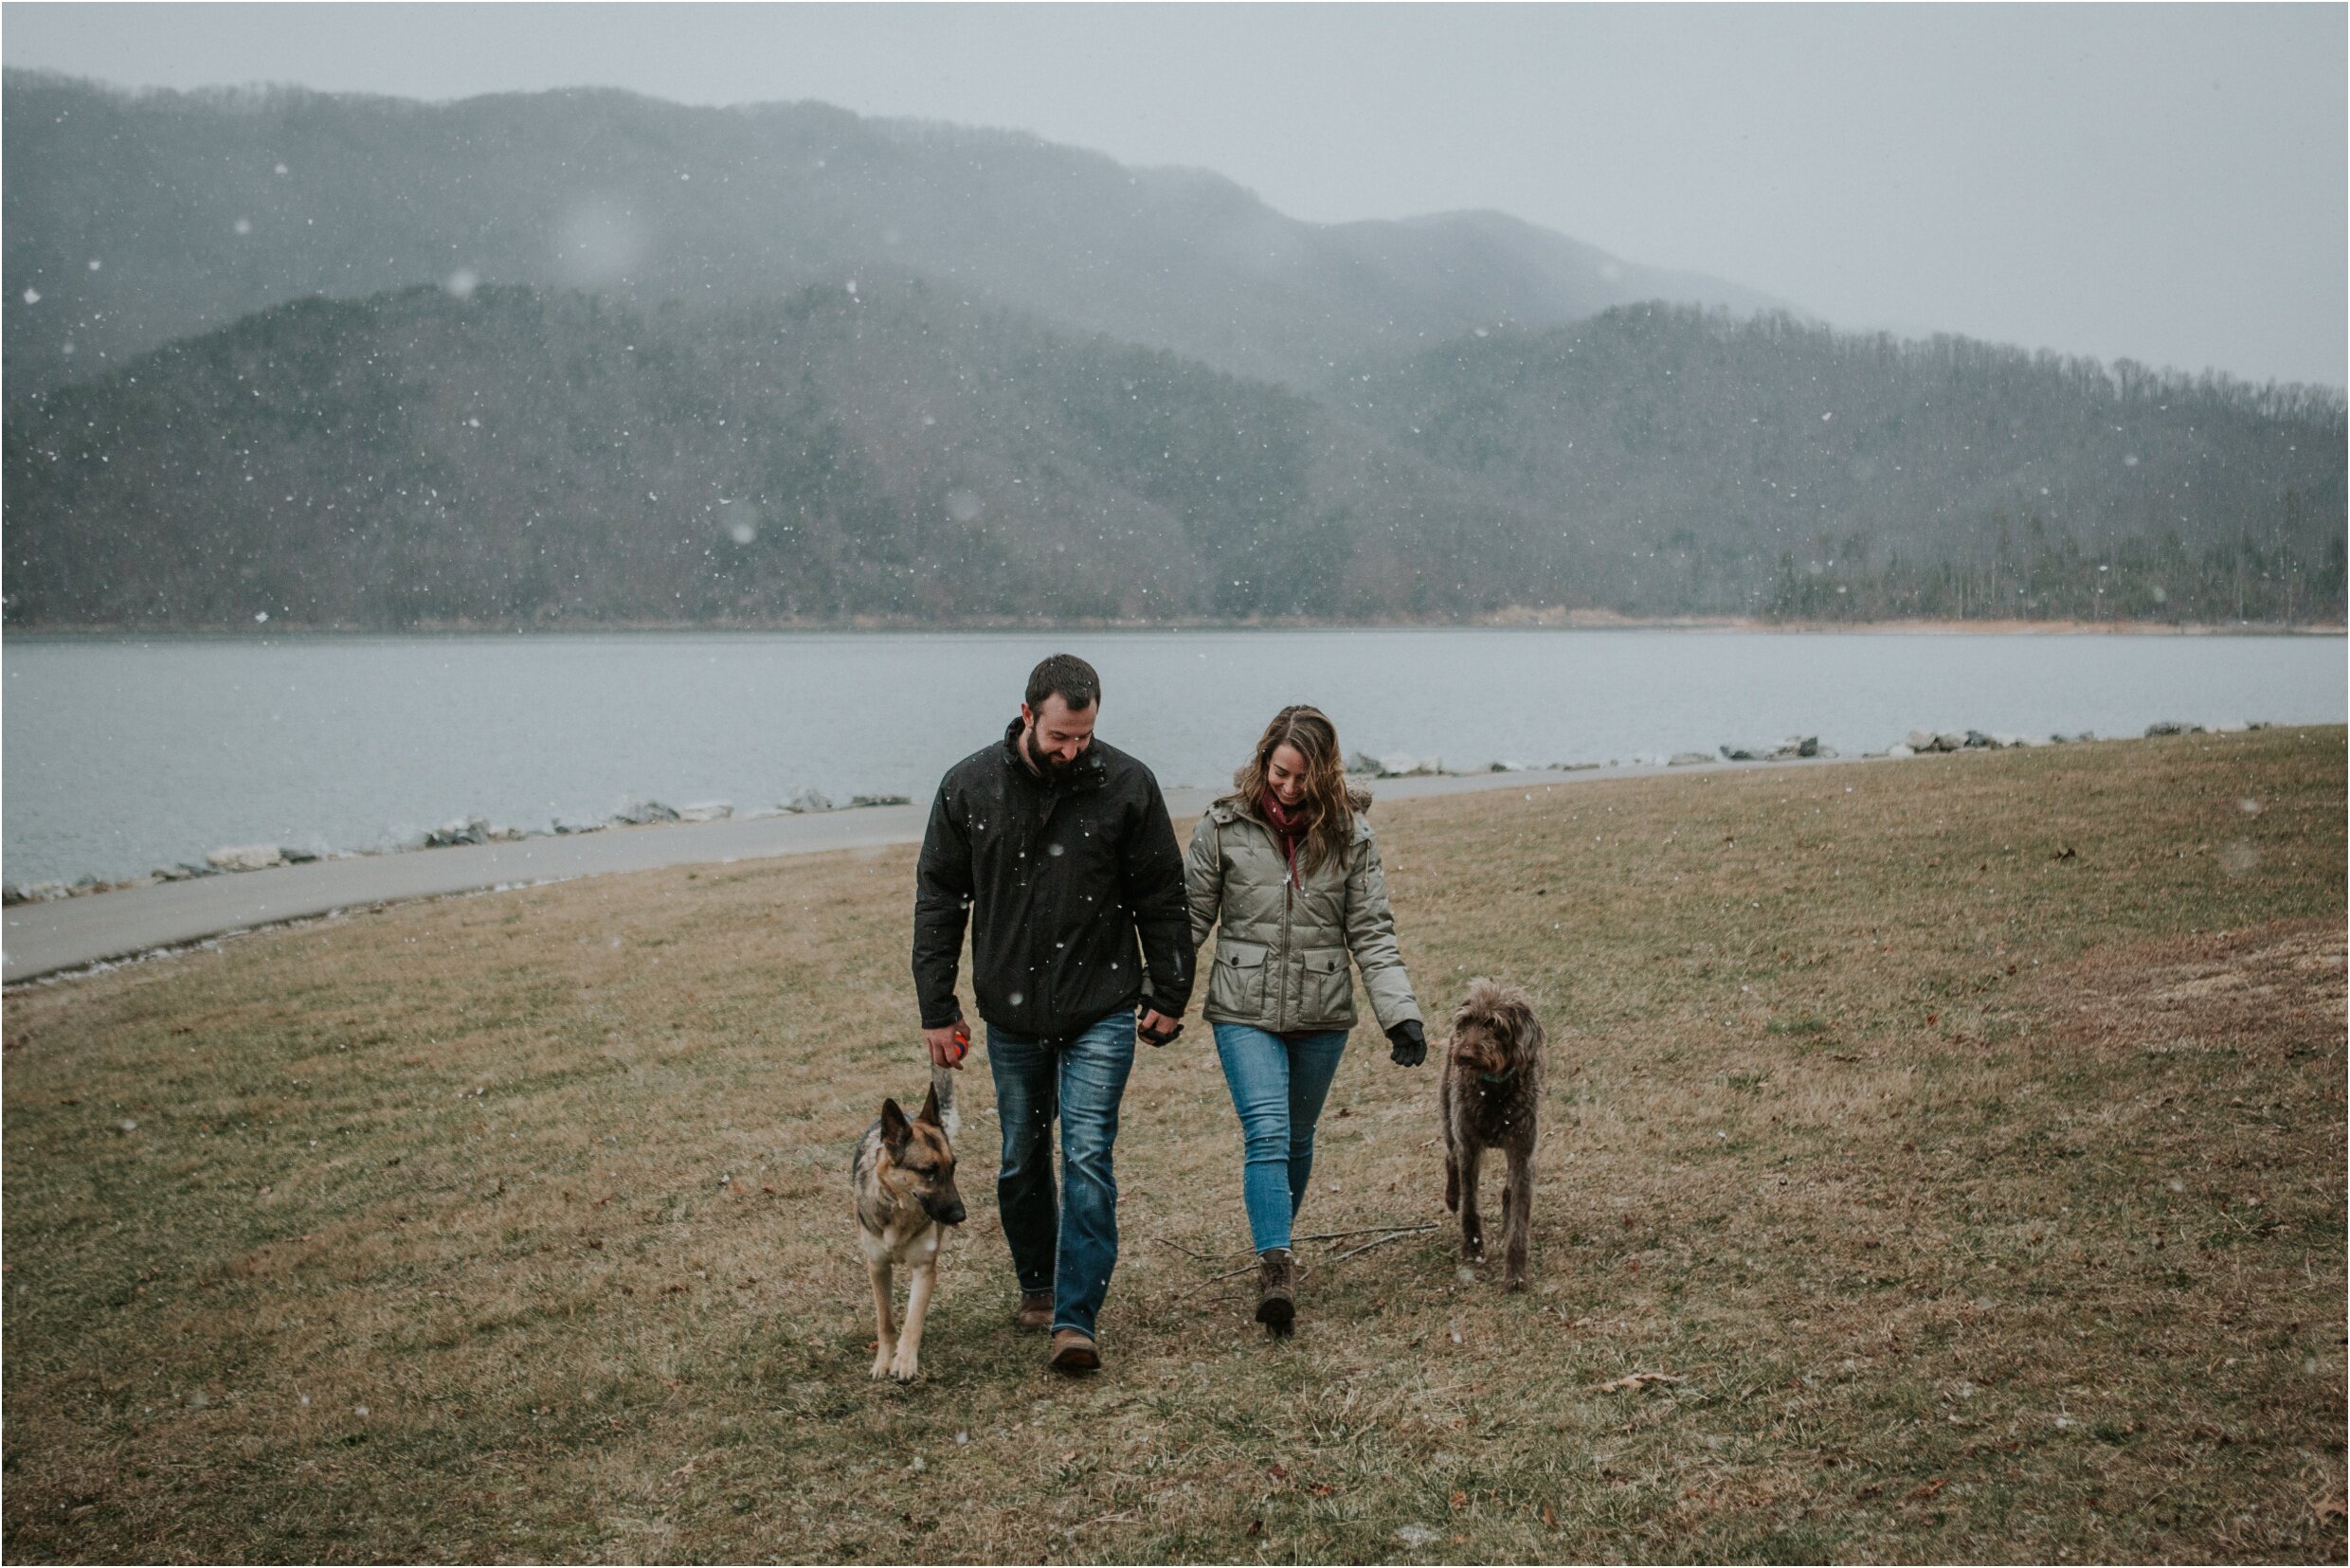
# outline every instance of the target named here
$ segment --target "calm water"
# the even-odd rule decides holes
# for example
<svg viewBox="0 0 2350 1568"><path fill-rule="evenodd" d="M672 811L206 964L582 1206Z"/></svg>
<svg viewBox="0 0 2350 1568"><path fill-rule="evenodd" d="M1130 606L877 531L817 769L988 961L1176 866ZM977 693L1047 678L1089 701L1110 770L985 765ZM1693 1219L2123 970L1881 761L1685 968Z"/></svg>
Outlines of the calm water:
<svg viewBox="0 0 2350 1568"><path fill-rule="evenodd" d="M1035 659L1067 646L1094 660L1106 682L1101 735L1148 760L1166 785L1222 783L1274 708L1304 699L1330 712L1349 750L1440 756L1449 766L1601 761L1814 733L1846 752L1886 748L1913 727L2134 734L2157 719L2341 723L2346 713L2341 639L1779 635L1656 631L1365 630L1030 634L729 634L357 639L45 640L12 637L0 651L5 676L5 875L15 882L134 874L226 844L271 841L319 849L388 846L461 814L524 827L607 815L632 797L731 801L741 813L780 803L799 789L926 796L944 767L1000 733Z"/></svg>

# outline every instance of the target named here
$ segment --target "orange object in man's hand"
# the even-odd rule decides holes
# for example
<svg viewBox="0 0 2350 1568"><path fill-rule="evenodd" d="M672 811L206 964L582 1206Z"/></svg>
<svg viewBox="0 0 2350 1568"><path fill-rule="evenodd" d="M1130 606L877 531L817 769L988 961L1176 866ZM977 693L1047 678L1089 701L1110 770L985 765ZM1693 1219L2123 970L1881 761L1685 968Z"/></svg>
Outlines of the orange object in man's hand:
<svg viewBox="0 0 2350 1568"><path fill-rule="evenodd" d="M970 1044L971 1036L967 1023L958 1018L952 1025L923 1029L924 1038L933 1066L960 1069Z"/></svg>

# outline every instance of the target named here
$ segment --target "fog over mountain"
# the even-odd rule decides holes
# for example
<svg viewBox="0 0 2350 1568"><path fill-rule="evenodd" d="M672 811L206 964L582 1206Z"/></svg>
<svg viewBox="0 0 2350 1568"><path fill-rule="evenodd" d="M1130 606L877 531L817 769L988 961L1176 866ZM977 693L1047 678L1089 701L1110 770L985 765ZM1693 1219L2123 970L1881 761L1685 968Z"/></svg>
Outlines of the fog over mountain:
<svg viewBox="0 0 2350 1568"><path fill-rule="evenodd" d="M761 298L884 263L967 286L1056 322L1194 356L1220 369L1302 385L1319 383L1337 358L1454 336L1478 326L1562 324L1636 298L1758 307L1770 301L1725 281L1632 267L1574 241L1490 211L1319 226L1282 216L1225 178L1194 170L1138 170L1018 134L859 117L816 103L691 109L610 89L493 96L443 105L297 91L124 94L89 83L11 69L5 77L5 374L9 396L58 384L150 347L310 293L352 297L467 271L483 280L588 287L639 302Z"/></svg>
<svg viewBox="0 0 2350 1568"><path fill-rule="evenodd" d="M1715 282L1629 269L1575 242L1491 213L1321 226L1290 221L1213 174L1134 170L1021 135L859 117L814 104L689 110L609 90L486 98L443 106L291 91L139 95L10 72L5 87L5 623L9 627L415 627L1304 619L1437 621L1593 611L1636 616L2339 622L2343 613L2346 432L2342 393L2164 373L1952 338L1834 333Z"/></svg>

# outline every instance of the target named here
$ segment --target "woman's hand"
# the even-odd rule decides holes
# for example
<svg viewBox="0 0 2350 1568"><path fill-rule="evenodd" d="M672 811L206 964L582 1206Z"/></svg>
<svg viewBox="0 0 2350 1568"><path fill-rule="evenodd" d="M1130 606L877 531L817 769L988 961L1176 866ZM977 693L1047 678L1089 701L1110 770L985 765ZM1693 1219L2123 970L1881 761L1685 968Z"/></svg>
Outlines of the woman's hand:
<svg viewBox="0 0 2350 1568"><path fill-rule="evenodd" d="M1423 1064L1427 1053L1423 1025L1417 1019L1405 1019L1384 1032L1392 1044L1391 1060L1398 1066L1414 1067Z"/></svg>

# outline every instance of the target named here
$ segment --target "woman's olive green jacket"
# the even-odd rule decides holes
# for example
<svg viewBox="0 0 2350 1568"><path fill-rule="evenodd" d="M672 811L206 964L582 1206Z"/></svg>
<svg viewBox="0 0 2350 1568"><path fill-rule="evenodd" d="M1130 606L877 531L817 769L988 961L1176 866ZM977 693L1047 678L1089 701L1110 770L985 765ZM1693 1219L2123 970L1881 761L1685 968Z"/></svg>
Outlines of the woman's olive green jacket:
<svg viewBox="0 0 2350 1568"><path fill-rule="evenodd" d="M1277 1033L1350 1029L1357 1019L1347 963L1350 952L1382 1030L1422 1018L1400 952L1380 855L1366 817L1369 794L1349 789L1354 829L1345 854L1308 870L1302 844L1298 857L1299 885L1292 885L1279 838L1252 805L1229 798L1215 803L1201 817L1189 845L1184 876L1194 949L1218 927L1218 943L1202 1012L1209 1022L1241 1022Z"/></svg>

